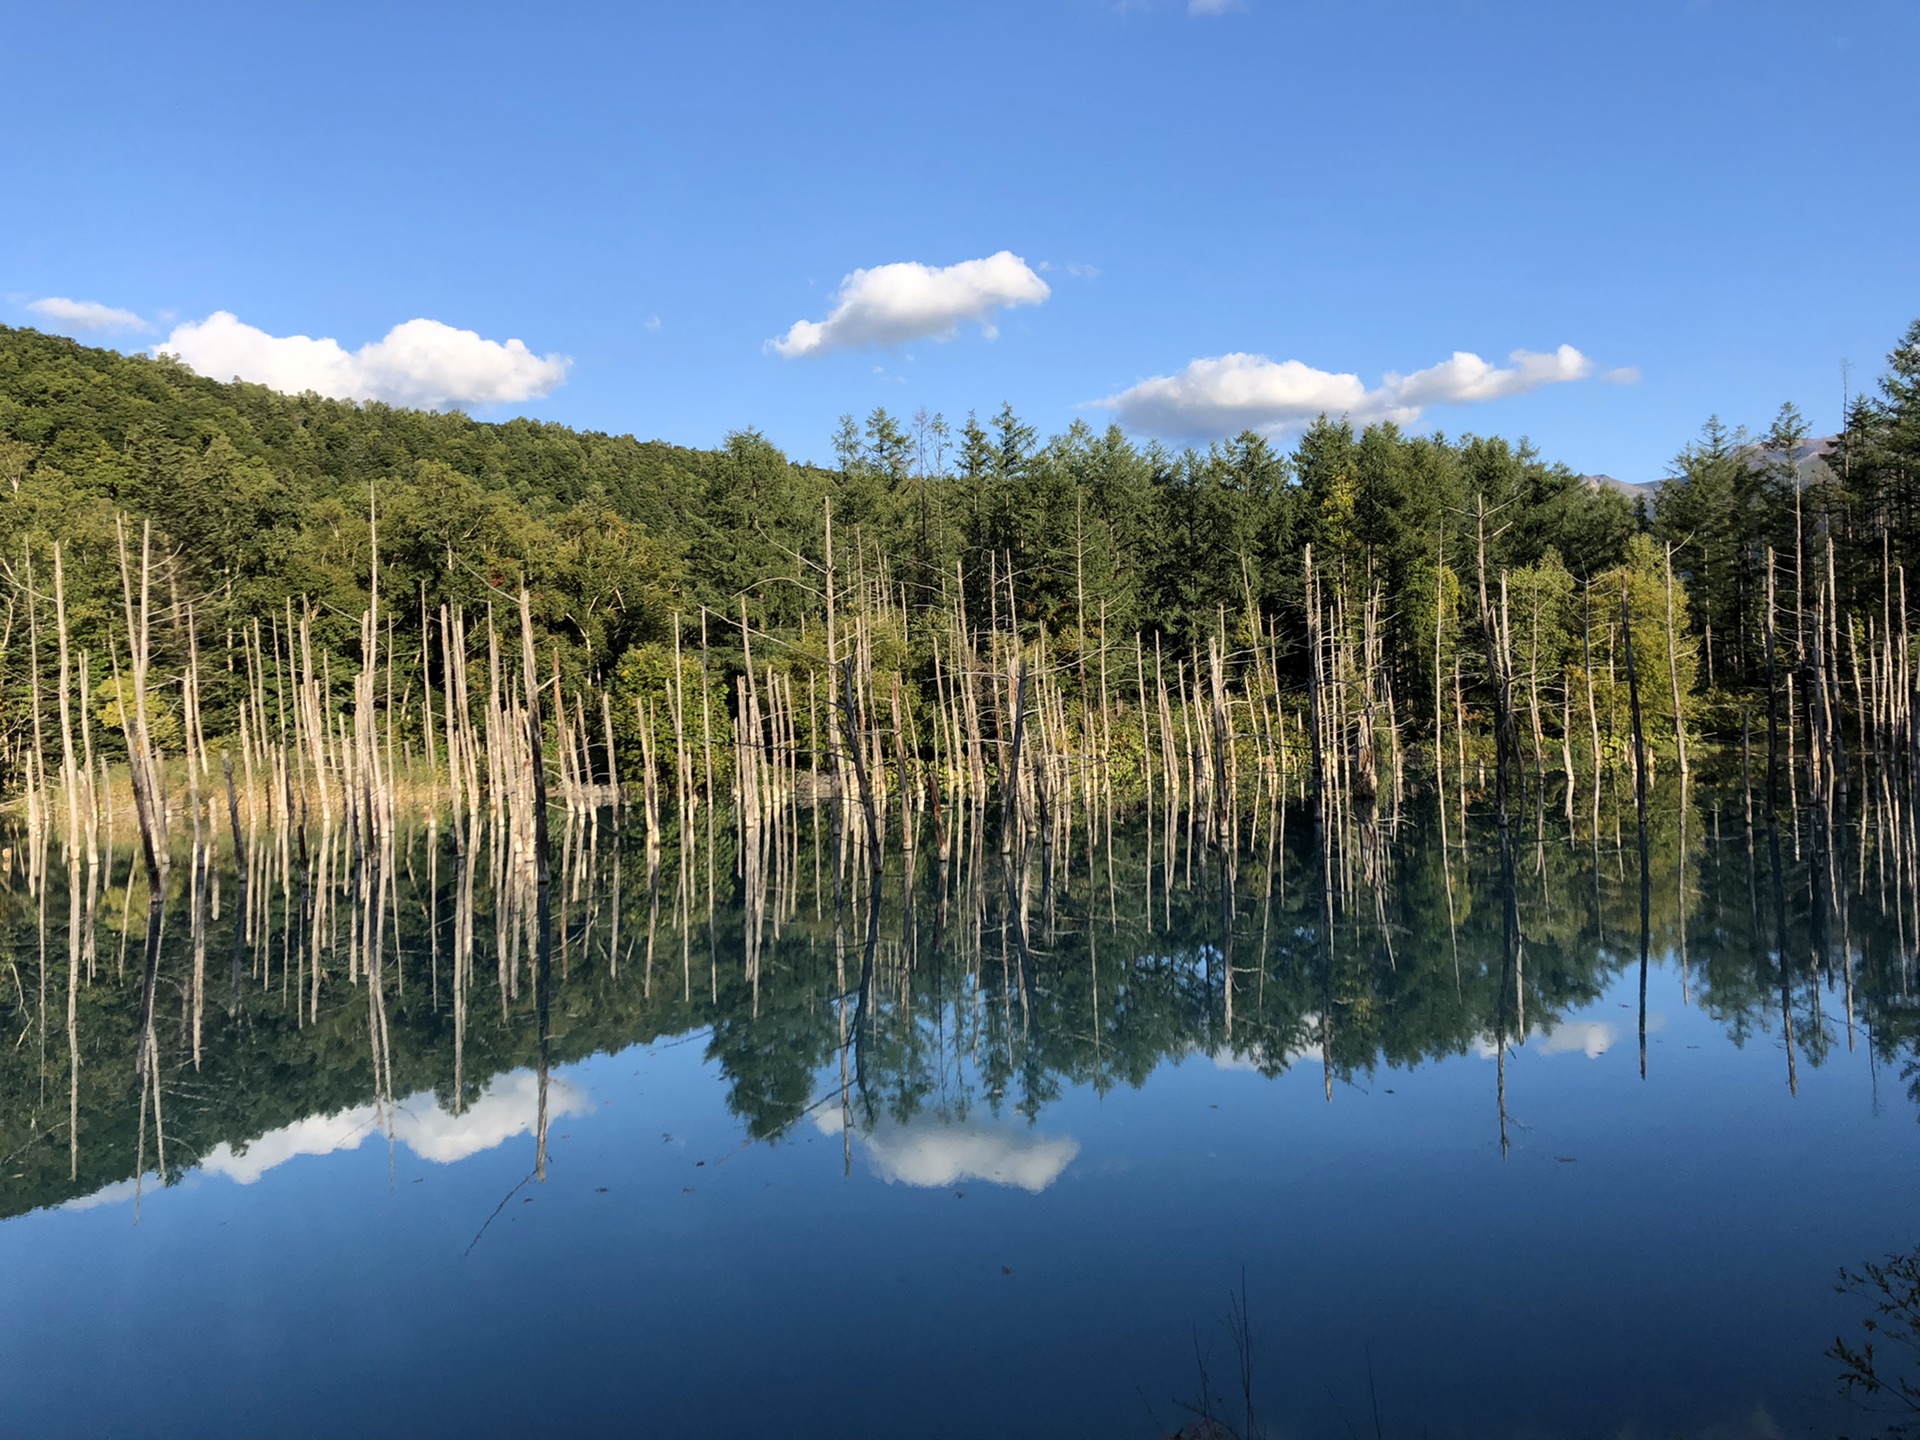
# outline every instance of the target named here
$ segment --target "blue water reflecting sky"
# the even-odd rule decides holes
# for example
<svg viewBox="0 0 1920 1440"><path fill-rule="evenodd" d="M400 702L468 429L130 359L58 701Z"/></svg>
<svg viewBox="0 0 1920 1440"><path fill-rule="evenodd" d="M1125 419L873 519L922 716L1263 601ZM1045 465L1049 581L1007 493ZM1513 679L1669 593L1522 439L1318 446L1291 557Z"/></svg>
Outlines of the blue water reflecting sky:
<svg viewBox="0 0 1920 1440"><path fill-rule="evenodd" d="M1834 1435L1846 1424L1823 1349L1852 1314L1831 1288L1837 1266L1911 1243L1920 1161L1913 1109L1858 1047L1799 1070L1794 1097L1779 1036L1739 1044L1684 996L1671 962L1650 976L1647 1081L1638 1076L1635 972L1507 1056L1507 1154L1502 1155L1493 1045L1408 1070L1383 1068L1326 1096L1317 1053L1271 1079L1229 1051L1161 1063L1142 1087L1067 1087L1032 1123L1009 1110L845 1127L835 1074L821 1073L814 1108L775 1143L747 1143L701 1035L596 1056L550 1077L548 1174L532 1180L536 1092L531 1071L501 1074L457 1117L423 1094L398 1103L390 1129L372 1105L314 1117L211 1152L178 1184L126 1183L0 1223L4 1411L14 1434L576 1434L1149 1436L1175 1428L1196 1391L1196 1343L1225 1385L1233 1371L1223 1318L1243 1270L1254 1330L1257 1399L1276 1434L1332 1435L1370 1428L1374 1393L1388 1435Z"/></svg>

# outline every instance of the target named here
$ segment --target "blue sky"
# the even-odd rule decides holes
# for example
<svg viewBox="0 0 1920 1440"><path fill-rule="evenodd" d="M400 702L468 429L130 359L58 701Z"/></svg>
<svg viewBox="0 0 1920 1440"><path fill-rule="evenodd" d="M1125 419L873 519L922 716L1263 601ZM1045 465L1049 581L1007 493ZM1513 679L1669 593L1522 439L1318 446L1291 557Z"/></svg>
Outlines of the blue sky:
<svg viewBox="0 0 1920 1440"><path fill-rule="evenodd" d="M1523 434L1577 468L1652 479L1710 412L1760 427L1790 397L1823 433L1838 422L1843 357L1865 384L1920 307L1920 204L1909 113L1920 54L1920 6L1909 0L1561 3L1024 0L1021 4L713 4L689 5L75 5L9 7L6 223L0 226L0 317L130 349L169 343L202 368L707 445L751 424L798 457L825 458L839 413L1014 408L1047 433L1080 418L1186 441L1251 422L1282 432L1320 402L1445 430ZM338 340L333 349L283 344L296 335Z"/></svg>

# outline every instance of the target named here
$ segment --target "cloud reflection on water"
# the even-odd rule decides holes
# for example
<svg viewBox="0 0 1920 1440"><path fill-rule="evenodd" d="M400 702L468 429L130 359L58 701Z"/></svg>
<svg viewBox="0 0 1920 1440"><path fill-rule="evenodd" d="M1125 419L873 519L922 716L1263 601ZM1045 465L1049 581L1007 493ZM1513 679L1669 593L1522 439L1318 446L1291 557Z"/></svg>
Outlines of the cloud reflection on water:
<svg viewBox="0 0 1920 1440"><path fill-rule="evenodd" d="M1051 1186L1079 1153L1080 1144L1070 1137L1047 1137L1027 1131L969 1121L951 1122L919 1117L904 1125L888 1121L869 1131L854 1130L874 1172L884 1181L919 1188L945 1188L968 1180L1014 1187L1036 1195ZM828 1108L815 1113L815 1124L825 1134L840 1134L844 1124L839 1110Z"/></svg>
<svg viewBox="0 0 1920 1440"><path fill-rule="evenodd" d="M1599 1059L1621 1040L1624 1032L1621 1026L1605 1020L1570 1020L1546 1026L1531 1026L1525 1044L1533 1053L1545 1056L1580 1053L1591 1059ZM1223 1048L1208 1053L1207 1058L1219 1070L1282 1073L1305 1061L1320 1064L1324 1058L1317 1042L1289 1049L1276 1060L1263 1047L1256 1045L1231 1050ZM1472 1053L1482 1059L1493 1059L1499 1053L1496 1038L1484 1033L1471 1040ZM1647 1013L1647 1031L1652 1034L1665 1028L1666 1017L1658 1012ZM1302 1028L1310 1032L1320 1023L1318 1014L1308 1014L1302 1018Z"/></svg>
<svg viewBox="0 0 1920 1440"><path fill-rule="evenodd" d="M141 1183L132 1177L107 1185L92 1193L76 1197L55 1207L62 1210L81 1211L132 1201ZM157 1187L160 1183L158 1177L149 1172L142 1178L148 1183Z"/></svg>
<svg viewBox="0 0 1920 1440"><path fill-rule="evenodd" d="M1621 1032L1618 1026L1605 1021L1578 1021L1553 1027L1538 1036L1539 1053L1545 1055L1580 1052L1595 1060L1603 1055L1619 1040Z"/></svg>
<svg viewBox="0 0 1920 1440"><path fill-rule="evenodd" d="M1572 1020L1544 1027L1531 1027L1525 1044L1531 1052L1544 1056L1582 1052L1589 1059L1600 1059L1629 1032L1613 1022L1597 1020ZM1474 1053L1484 1059L1494 1059L1499 1051L1494 1036L1482 1035L1474 1040ZM1646 1028L1649 1035L1664 1030L1666 1023L1665 1014L1650 1010L1646 1017Z"/></svg>
<svg viewBox="0 0 1920 1440"><path fill-rule="evenodd" d="M538 1081L533 1072L522 1070L496 1076L472 1105L457 1113L444 1109L431 1091L420 1091L392 1105L392 1137L424 1160L444 1166L496 1147L517 1136L530 1133L538 1121ZM306 1117L236 1147L224 1141L202 1156L196 1168L206 1174L223 1176L241 1185L252 1185L269 1171L297 1157L328 1155L356 1149L368 1139L386 1134L379 1108L369 1103L328 1115ZM560 1078L548 1079L548 1120L587 1112L592 1106L586 1092ZM60 1209L81 1210L132 1200L136 1183L129 1178L67 1202Z"/></svg>

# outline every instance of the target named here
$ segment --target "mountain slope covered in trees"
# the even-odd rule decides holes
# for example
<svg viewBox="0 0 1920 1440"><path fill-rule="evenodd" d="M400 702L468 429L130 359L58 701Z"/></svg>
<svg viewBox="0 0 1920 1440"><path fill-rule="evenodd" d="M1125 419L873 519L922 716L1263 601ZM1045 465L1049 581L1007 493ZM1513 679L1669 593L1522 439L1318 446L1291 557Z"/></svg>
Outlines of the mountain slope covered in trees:
<svg viewBox="0 0 1920 1440"><path fill-rule="evenodd" d="M446 604L474 614L528 583L542 652L552 651L569 687L646 688L680 629L689 642L704 622L724 705L746 624L780 666L819 666L828 523L842 593L885 598L898 623L879 636L873 664L906 680L908 705L931 703L929 634L959 614L973 627L1045 638L1063 671L1088 686L1086 658L1147 646L1196 657L1208 637L1276 636L1277 680L1294 685L1305 675L1304 558L1311 548L1329 614L1356 633L1372 610L1378 668L1413 735L1445 704L1484 713L1490 650L1478 626L1504 609L1515 678L1530 686L1538 743L1570 723L1574 676L1595 663L1594 627L1618 622L1624 577L1636 577L1635 642L1652 674L1669 669L1658 618L1671 543L1687 707L1710 688L1726 699L1766 684L1769 634L1777 670L1806 665L1818 613L1831 646L1887 644L1903 621L1903 565L1920 533L1920 324L1895 352L1882 390L1855 403L1823 480L1804 486L1715 421L1680 455L1652 510L1499 438L1421 436L1323 418L1286 452L1252 432L1202 450L1173 451L1077 423L1047 441L1010 410L951 428L940 416L843 418L833 469L793 463L752 430L706 452L519 419L498 424L215 382L168 360L122 355L27 330L0 329L0 555L13 579L0 703L14 768L32 729L29 671L52 678L41 611L53 543L61 546L69 629L105 694L122 604L115 517L151 525L168 628L155 639L165 675L189 608L201 634L227 634L311 612L315 642L346 666L357 655L378 542L381 619L399 649L423 655L418 630ZM1806 427L1788 406L1763 440L1790 455ZM228 700L215 677L203 723L218 729ZM1673 706L1649 686L1652 731Z"/></svg>

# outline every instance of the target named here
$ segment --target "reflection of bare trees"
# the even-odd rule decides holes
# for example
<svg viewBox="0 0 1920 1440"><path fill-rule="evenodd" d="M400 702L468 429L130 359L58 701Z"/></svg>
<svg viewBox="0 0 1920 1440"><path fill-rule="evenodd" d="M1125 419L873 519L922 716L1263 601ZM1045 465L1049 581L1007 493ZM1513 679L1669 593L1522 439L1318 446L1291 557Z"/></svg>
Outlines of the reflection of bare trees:
<svg viewBox="0 0 1920 1440"><path fill-rule="evenodd" d="M1244 1270L1238 1290L1230 1294L1224 1323L1231 1359L1232 1374L1225 1379L1226 1389L1215 1375L1211 1345L1204 1345L1197 1329L1192 1339L1197 1374L1197 1390L1194 1398L1180 1407L1195 1418L1175 1432L1170 1440L1264 1440L1270 1432L1259 1422L1254 1394L1255 1347L1252 1320L1248 1305Z"/></svg>
<svg viewBox="0 0 1920 1440"><path fill-rule="evenodd" d="M1223 828L1215 798L1189 771L1157 772L1150 816L1116 819L1102 786L1056 775L1032 792L1035 818L1002 854L1000 818L963 790L933 799L890 763L889 843L875 871L862 806L811 779L782 737L802 723L800 694L762 676L763 752L734 771L765 803L687 818L555 804L543 903L531 704L551 712L551 682L527 684L493 629L498 681L488 683L499 816L443 776L436 810L406 810L384 789L387 759L329 779L331 828L299 747L255 754L251 789L238 754L204 785L176 784L165 843L122 829L115 849L111 807L82 804L70 848L53 822L15 854L25 906L0 889L11 970L0 971L17 1045L0 1056L8 1146L56 1144L61 1187L160 1165L169 1179L211 1145L250 1133L219 1116L244 1094L337 1109L440 1087L454 1112L502 1068L549 1072L573 1053L702 1029L750 1135L778 1135L825 1093L854 1131L924 1113L961 1118L977 1106L1037 1115L1066 1084L1138 1084L1161 1060L1198 1050L1271 1073L1310 1063L1326 1096L1375 1069L1486 1048L1508 1138L1512 1050L1638 960L1647 974L1686 937L1693 998L1740 1035L1763 1029L1791 1045L1790 1074L1820 1061L1847 1028L1821 1019L1841 1004L1878 1065L1912 1054L1913 814L1872 789L1856 820L1837 810L1823 840L1805 803L1798 860L1784 806L1749 905L1741 794L1648 786L1644 811L1625 765L1553 844L1533 836L1524 888L1493 814L1417 805L1399 815L1335 800L1337 756L1322 742L1323 804L1314 806L1309 755L1264 786L1260 809ZM233 1001L206 1007L207 954L231 955ZM100 926L129 960L127 991L98 959ZM336 728L328 765L356 754L352 725ZM464 727L438 754L466 764ZM658 983L675 949L683 984ZM1631 932L1640 944L1618 957L1608 939ZM707 984L691 983L695 956L707 957Z"/></svg>
<svg viewBox="0 0 1920 1440"><path fill-rule="evenodd" d="M1860 1322L1860 1334L1851 1341L1839 1335L1826 1353L1839 1364L1839 1377L1845 1391L1868 1406L1892 1417L1887 1434L1909 1434L1920 1428L1920 1346L1920 1250L1863 1263L1858 1270L1842 1269L1837 1290L1865 1301L1870 1311Z"/></svg>

